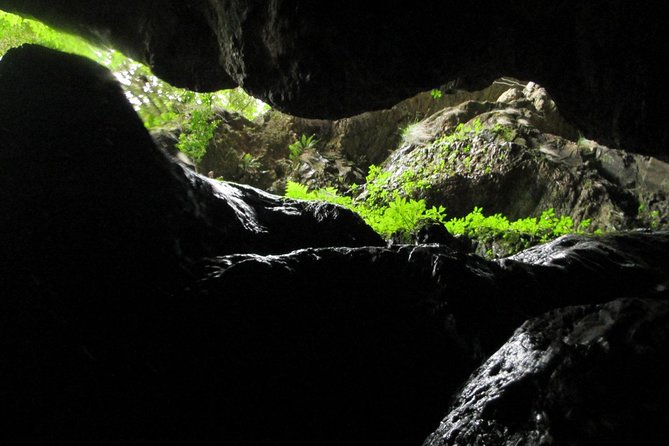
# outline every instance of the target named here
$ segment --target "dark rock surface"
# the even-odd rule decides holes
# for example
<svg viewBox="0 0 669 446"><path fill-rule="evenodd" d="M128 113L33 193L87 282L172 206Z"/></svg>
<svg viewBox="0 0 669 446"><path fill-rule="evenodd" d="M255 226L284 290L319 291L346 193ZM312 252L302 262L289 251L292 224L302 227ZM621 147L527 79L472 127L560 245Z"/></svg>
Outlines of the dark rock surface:
<svg viewBox="0 0 669 446"><path fill-rule="evenodd" d="M172 258L186 259L224 253L252 252L275 253L311 246L356 246L382 244L381 240L357 215L338 207L285 200L242 185L224 184L194 175L171 161L157 149L110 73L87 60L33 46L26 46L5 55L0 70L0 103L3 175L0 181L3 207L11 211L3 214L3 227L11 237L7 247L14 257L53 259L67 251L76 251L90 259L89 246L116 248L118 262L137 257L134 252L159 252Z"/></svg>
<svg viewBox="0 0 669 446"><path fill-rule="evenodd" d="M667 400L669 393L666 378L669 368L669 305L666 300L648 299L620 299L601 305L564 308L548 313L523 324L508 342L476 371L456 397L451 411L438 428L425 442L424 446L469 445L603 445L663 445L669 433Z"/></svg>
<svg viewBox="0 0 669 446"><path fill-rule="evenodd" d="M302 116L332 118L390 106L416 93L452 81L453 87L481 88L503 75L538 82L551 92L565 117L584 131L585 136L612 147L666 155L669 133L665 125L667 96L663 83L668 76L666 64L658 63L657 56L669 53L668 40L660 38L667 14L660 4L637 6L623 0L586 2L573 0L547 5L525 0L473 6L468 2L423 2L408 8L404 5L387 4L381 7L347 1L329 9L307 1L283 0L261 3L244 0L210 1L163 1L158 8L152 1L101 1L93 8L84 0L0 0L1 9L32 15L54 25L112 45L149 64L158 75L175 84L200 89L216 89L240 85L254 95L280 109Z"/></svg>
<svg viewBox="0 0 669 446"><path fill-rule="evenodd" d="M548 248L543 256L534 251L535 264L510 261L497 263L459 254L438 245L388 248L319 248L272 256L237 254L206 261L204 278L185 291L176 288L160 291L138 283L123 296L114 296L120 289L100 290L95 286L103 272L88 277L91 302L75 291L29 282L7 295L19 303L5 306L4 356L10 375L3 378L2 401L23 419L7 432L27 441L69 441L77 437L87 442L119 444L130 437L138 443L193 442L208 444L227 443L352 445L381 444L419 444L443 415L448 399L474 367L496 350L521 322L554 307L576 301L600 302L629 294L650 295L669 279L666 255L669 233L622 235L597 242L582 238ZM108 296L119 299L112 307L100 299Z"/></svg>
<svg viewBox="0 0 669 446"><path fill-rule="evenodd" d="M93 435L99 427L101 438L114 438L123 444L128 431L135 432L139 427L116 425L118 432L111 436L101 425L75 426L79 416L85 424L87 411L93 411L100 424L117 416L109 411L123 411L121 401L129 402L135 386L152 373L143 361L149 344L157 350L165 325L175 315L166 310L175 294L195 281L201 257L237 252L280 253L307 246L382 244L381 239L354 214L340 208L284 200L241 185L221 184L194 175L170 161L155 146L110 73L87 60L30 45L7 53L0 64L0 161L3 173L0 178L0 282L3 288L0 309L3 366L1 394L3 415L17 420L13 430L3 432L2 444L10 440L52 443ZM148 399L127 414L129 424L136 411L150 412ZM109 400L116 391L118 405Z"/></svg>
<svg viewBox="0 0 669 446"><path fill-rule="evenodd" d="M380 242L361 222L338 208L280 201L248 187L211 181L189 174L156 148L109 73L85 60L28 45L5 56L0 64L0 206L0 358L0 415L3 422L0 444L125 444L392 445L419 444L441 420L450 397L476 366L497 350L523 321L567 304L597 304L628 296L655 297L669 283L669 232L633 232L594 238L570 236L495 263L439 245L380 247L361 246ZM632 433L622 424L616 432L623 438ZM292 251L296 247L338 245Z"/></svg>

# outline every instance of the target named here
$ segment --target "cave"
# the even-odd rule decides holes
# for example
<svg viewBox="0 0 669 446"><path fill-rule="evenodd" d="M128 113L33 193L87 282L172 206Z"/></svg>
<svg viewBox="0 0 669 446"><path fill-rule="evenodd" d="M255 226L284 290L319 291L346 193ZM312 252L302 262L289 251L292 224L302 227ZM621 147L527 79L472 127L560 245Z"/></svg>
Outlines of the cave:
<svg viewBox="0 0 669 446"><path fill-rule="evenodd" d="M101 1L93 7L82 1L0 0L0 8L116 49L145 64L167 83L203 93L238 87L271 106L305 136L318 129L353 159L364 155L366 166L384 161L388 182L406 178L409 166L433 166L435 153L448 159L429 172L436 180L429 188L404 191L438 206L437 184L450 195L450 214L463 219L473 199L496 212L514 206L516 219L554 203L586 228L595 217L603 232L567 234L510 254L479 244L479 250L437 225L423 227L408 239L384 237L357 213L343 205L283 198L254 185L211 179L170 155L157 134L150 134L111 71L87 59L33 44L15 47L0 58L0 299L2 444L92 444L427 445L663 445L668 432L669 280L669 149L665 90L667 41L659 37L667 15L661 5L637 6L621 1L544 4L522 0L483 6L462 2L375 6L363 4L316 5L296 0L250 1ZM245 143L234 130L252 124L228 114L222 131L234 147ZM396 152L379 143L386 122L395 119L390 137L401 147ZM420 109L422 114L397 135L397 120ZM454 176L477 178L469 183L440 178L447 167ZM340 162L338 176L356 171Z"/></svg>

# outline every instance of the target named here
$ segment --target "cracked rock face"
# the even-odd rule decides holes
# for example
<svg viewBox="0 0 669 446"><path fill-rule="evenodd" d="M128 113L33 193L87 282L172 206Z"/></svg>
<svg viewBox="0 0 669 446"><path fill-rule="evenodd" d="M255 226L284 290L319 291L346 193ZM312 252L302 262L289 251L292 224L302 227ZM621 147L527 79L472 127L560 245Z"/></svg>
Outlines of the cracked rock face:
<svg viewBox="0 0 669 446"><path fill-rule="evenodd" d="M566 119L581 129L586 137L612 147L665 156L669 142L665 106L668 98L664 84L668 69L656 58L669 52L667 40L659 38L667 16L660 4L640 8L625 1L583 2L572 0L549 6L530 1L500 2L483 7L464 2L424 2L403 7L387 4L381 7L351 2L340 3L331 8L300 0L277 0L261 3L246 0L190 1L163 1L157 8L152 1L100 1L91 9L86 1L0 0L0 8L34 16L54 25L112 45L149 64L157 74L173 84L210 90L240 85L255 96L286 112L305 117L335 118L390 106L416 93L451 81L454 87L481 88L502 75L538 82L549 90Z"/></svg>

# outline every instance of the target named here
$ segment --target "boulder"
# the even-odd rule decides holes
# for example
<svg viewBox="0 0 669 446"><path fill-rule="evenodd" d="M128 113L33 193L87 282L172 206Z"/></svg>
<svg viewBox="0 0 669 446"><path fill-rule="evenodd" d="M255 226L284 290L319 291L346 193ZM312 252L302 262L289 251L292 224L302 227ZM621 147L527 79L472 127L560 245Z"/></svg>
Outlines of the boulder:
<svg viewBox="0 0 669 446"><path fill-rule="evenodd" d="M40 258L46 262L76 254L88 264L118 264L130 261L140 264L152 264L166 256L181 261L216 254L244 252L276 253L309 246L354 246L382 244L382 240L353 213L332 205L318 205L283 199L242 185L224 184L195 174L169 159L156 147L111 74L105 69L85 59L33 46L25 46L7 53L0 67L0 114L3 118L1 160L4 167L0 197L6 211L3 216L3 242L10 257L31 262ZM157 258L141 258L150 253ZM97 253L104 253L104 257L97 259Z"/></svg>
<svg viewBox="0 0 669 446"><path fill-rule="evenodd" d="M482 208L485 215L501 214L513 220L530 216L538 217L546 210L553 209L557 215L571 217L577 227L581 222L589 221L588 230L614 231L646 227L655 229L668 228L669 199L669 165L659 159L609 148L579 136L579 132L562 117L546 90L534 83L507 80L509 88L483 100L473 99L442 108L403 128L401 141L383 163L384 183L376 182L375 186L414 199L425 199L428 206L444 206L449 218L462 217L470 213L475 206ZM500 256L508 255L509 249L500 244L495 249ZM497 87L505 80L497 80Z"/></svg>
<svg viewBox="0 0 669 446"><path fill-rule="evenodd" d="M526 322L516 331L511 339L475 372L456 396L449 412L435 432L425 441L424 446L466 445L575 445L662 445L669 433L666 421L669 416L666 405L669 394L666 378L669 368L669 306L665 289L663 300L631 298L616 300L602 305L571 307L556 310Z"/></svg>
<svg viewBox="0 0 669 446"><path fill-rule="evenodd" d="M138 282L119 300L118 289L96 289L104 270L86 277L87 289L65 290L43 282L26 280L20 287L6 289L3 299L3 374L2 400L18 419L2 434L27 442L123 443L129 438L138 443L196 442L202 444L254 442L260 444L297 445L318 443L324 445L417 444L429 434L445 411L448 400L472 370L499 347L525 319L559 306L588 302L601 302L628 295L654 296L669 280L666 250L669 244L668 233L639 233L598 239L570 238L511 260L491 262L437 245L420 246L306 249L280 255L235 254L207 260L187 289L173 286L162 291ZM117 297L115 307L104 303L107 296ZM126 265L118 273L127 274Z"/></svg>
<svg viewBox="0 0 669 446"><path fill-rule="evenodd" d="M183 301L179 302L169 330L163 330L165 350L150 352L158 371L153 380L182 383L169 392L170 404L160 405L159 418L171 420L170 436L178 433L180 439L199 438L197 431L235 444L252 438L257 443L294 444L320 443L324 445L417 444L428 435L427 425L444 413L449 399L473 369L497 350L522 322L557 307L579 303L598 303L629 295L655 296L669 281L666 255L669 233L621 235L596 241L588 238L565 239L537 255L538 247L523 261L490 262L436 245L383 248L326 248L302 250L276 256L242 254L219 257L208 262L209 272ZM174 413L181 407L189 407L188 419L180 419ZM157 432L141 431L142 435L163 438L161 428ZM153 422L156 409L144 424ZM170 358L188 358L185 364Z"/></svg>

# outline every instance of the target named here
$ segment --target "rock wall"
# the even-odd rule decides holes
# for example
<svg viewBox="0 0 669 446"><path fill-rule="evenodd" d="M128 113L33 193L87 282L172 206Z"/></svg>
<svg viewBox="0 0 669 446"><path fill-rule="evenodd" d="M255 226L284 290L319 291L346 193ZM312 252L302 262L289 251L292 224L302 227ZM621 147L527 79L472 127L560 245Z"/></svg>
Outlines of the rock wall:
<svg viewBox="0 0 669 446"><path fill-rule="evenodd" d="M487 216L500 213L512 219L537 216L551 207L557 214L570 216L577 224L585 220L591 220L590 230L620 230L640 227L667 228L669 211L669 164L658 159L609 148L584 138L563 118L546 90L534 83L518 83L503 91L497 87L498 96L487 96L487 100L471 99L453 106L442 108L405 128L402 140L381 166L390 175L382 188L415 199L425 199L428 205L444 206L449 217L462 217L471 212L474 206L482 207Z"/></svg>
<svg viewBox="0 0 669 446"><path fill-rule="evenodd" d="M351 2L339 3L336 8L322 8L306 1L282 0L260 3L244 0L209 1L164 1L158 8L151 0L100 2L92 9L86 1L20 0L0 0L0 8L33 16L53 25L111 45L150 65L158 75L174 84L199 89L218 89L240 85L253 95L279 109L295 115L322 118L337 118L374 109L386 108L410 96L448 82L469 89L481 88L503 75L537 82L550 90L564 116L579 127L587 137L614 148L642 151L652 155L665 154L669 143L665 107L668 98L662 85L669 72L656 58L668 52L666 39L659 38L667 16L660 4L639 7L623 0L586 2L573 0L547 5L525 0L474 6L468 2L422 3L411 6L387 4L381 7Z"/></svg>
<svg viewBox="0 0 669 446"><path fill-rule="evenodd" d="M426 91L385 110L369 112L335 121L303 119L272 111L255 123L226 112L218 116L223 120L200 168L232 181L239 181L282 194L287 180L296 181L314 188L333 186L344 192L354 183L363 184L369 164L380 164L390 176L383 189L416 199L425 199L429 206L444 206L449 218L466 216L475 206L483 208L485 215L501 213L511 219L539 216L548 209L554 209L557 215L570 216L577 225L586 220L590 221L589 230L615 231L643 227L659 229L669 225L669 164L657 158L609 148L584 138L577 129L563 118L547 90L534 83L502 78L480 91L445 93L436 99ZM295 159L289 159L288 146L302 135L313 135L319 143ZM258 164L249 166L242 161L246 153ZM457 136L458 124L470 129ZM509 251L499 245L495 250L507 256ZM454 134L447 146L444 141Z"/></svg>
<svg viewBox="0 0 669 446"><path fill-rule="evenodd" d="M272 110L253 122L237 114L220 109L214 118L221 122L198 169L204 173L212 172L213 176L254 186L274 193L283 194L286 178L316 188L335 185L344 189L355 183L363 183L370 164L381 164L401 143L402 129L444 108L456 106L468 100L494 100L512 85L520 85L517 80L499 79L484 89L472 92L454 91L436 98L424 92L403 101L388 109L365 113L337 120L325 120L300 118ZM178 139L178 130L172 131L158 129L152 133L158 145L173 155L177 155L175 144ZM302 135L314 136L316 142L315 147L294 160L290 160L288 146L298 140ZM252 156L253 163L244 162L244 155ZM449 87L443 86L445 92Z"/></svg>

